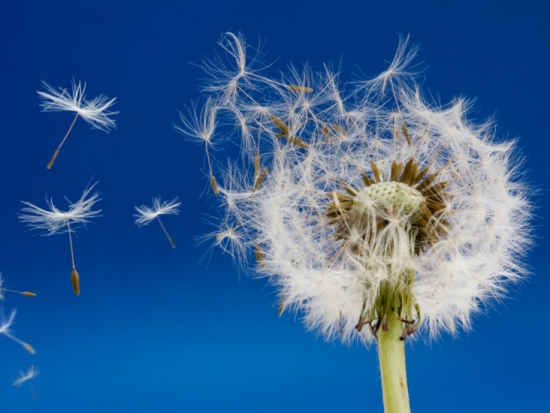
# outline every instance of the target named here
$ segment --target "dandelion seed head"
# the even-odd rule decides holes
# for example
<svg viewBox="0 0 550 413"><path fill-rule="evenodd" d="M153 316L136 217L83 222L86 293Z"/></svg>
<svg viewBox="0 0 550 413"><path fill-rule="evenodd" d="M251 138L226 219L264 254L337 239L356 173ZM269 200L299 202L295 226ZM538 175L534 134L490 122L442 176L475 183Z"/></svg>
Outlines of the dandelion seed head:
<svg viewBox="0 0 550 413"><path fill-rule="evenodd" d="M229 162L227 170L220 169L219 199L223 212L218 228L213 234L214 242L241 262L251 262L248 256L257 258L256 275L268 277L279 290L280 308L300 311L308 328L330 338L371 342L391 312L403 321L404 338L418 330L435 339L444 331L454 334L471 326L473 315L482 311L491 301L505 297L507 286L527 274L520 260L530 243L528 224L531 208L514 153L514 142L495 139L493 122L475 124L466 117L471 104L464 97L442 106L425 100L416 81L414 68L410 65L417 48L407 49L407 39L402 39L388 70L378 77L343 88L338 83L339 76L326 67L319 74L306 67L301 73L293 67L277 81L255 72L246 62L246 47L241 36L226 35L223 48L238 62L239 71L231 75L237 86L228 93L224 64L209 62L205 70L214 78L207 104L218 116L213 132L223 140L235 140L241 147L240 157Z"/></svg>

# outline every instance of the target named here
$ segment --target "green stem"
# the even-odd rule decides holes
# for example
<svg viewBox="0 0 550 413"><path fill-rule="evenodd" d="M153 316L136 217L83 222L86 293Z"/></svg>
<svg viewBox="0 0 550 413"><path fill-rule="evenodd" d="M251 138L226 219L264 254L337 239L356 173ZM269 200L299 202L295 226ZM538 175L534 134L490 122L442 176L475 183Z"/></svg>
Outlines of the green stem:
<svg viewBox="0 0 550 413"><path fill-rule="evenodd" d="M398 320L394 313L390 312L388 316L387 327L386 332L382 327L378 331L378 338L380 369L381 373L383 395L384 409L385 413L410 413L406 373L404 342L401 338L403 333L402 321Z"/></svg>

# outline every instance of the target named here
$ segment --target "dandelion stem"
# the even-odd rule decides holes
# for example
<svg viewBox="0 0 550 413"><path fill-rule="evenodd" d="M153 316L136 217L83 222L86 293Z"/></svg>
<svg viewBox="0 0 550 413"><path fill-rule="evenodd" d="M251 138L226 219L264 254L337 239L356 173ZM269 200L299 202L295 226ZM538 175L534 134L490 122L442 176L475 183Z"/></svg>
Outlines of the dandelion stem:
<svg viewBox="0 0 550 413"><path fill-rule="evenodd" d="M77 112L65 136L62 141L58 147L55 151L47 165L47 169L50 169L52 166L62 146L66 140L70 133L79 115L79 113Z"/></svg>
<svg viewBox="0 0 550 413"><path fill-rule="evenodd" d="M378 349L382 384L384 408L385 413L410 413L405 360L404 340L402 340L403 330L402 322L390 311L387 323L387 330L381 327L378 331Z"/></svg>
<svg viewBox="0 0 550 413"><path fill-rule="evenodd" d="M175 250L176 246L172 239L165 228L161 221L159 216L157 216L158 221L161 227L168 239L171 245Z"/></svg>

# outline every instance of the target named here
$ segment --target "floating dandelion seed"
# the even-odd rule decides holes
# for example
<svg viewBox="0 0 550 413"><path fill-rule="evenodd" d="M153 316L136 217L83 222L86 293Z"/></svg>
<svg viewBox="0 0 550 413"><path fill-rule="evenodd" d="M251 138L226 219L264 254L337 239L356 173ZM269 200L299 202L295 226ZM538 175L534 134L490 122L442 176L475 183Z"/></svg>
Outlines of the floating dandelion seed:
<svg viewBox="0 0 550 413"><path fill-rule="evenodd" d="M94 128L108 132L112 128L116 127L115 121L109 117L120 112L112 112L107 110L115 103L116 98L110 99L102 94L89 102L84 95L86 83L82 84L81 82L75 83L74 78L72 81L72 94L65 89L60 88L57 90L44 81L42 83L46 91L36 91L43 100L40 104L42 111L46 112L63 111L76 112L75 116L65 136L51 158L47 165L47 169L51 168L62 146L69 135L78 117L82 118Z"/></svg>
<svg viewBox="0 0 550 413"><path fill-rule="evenodd" d="M188 110L192 119L188 119L180 112L180 117L185 126L181 127L176 125L176 129L200 143L204 142L210 177L210 183L214 194L218 195L219 193L216 180L214 176L209 149L212 145L213 136L216 126L216 118L218 108L211 99L208 99L201 113L197 115L195 106Z"/></svg>
<svg viewBox="0 0 550 413"><path fill-rule="evenodd" d="M20 387L23 383L28 382L34 399L37 400L37 396L32 385L31 380L37 376L38 376L39 372L38 370L34 370L34 366L31 366L26 373L21 371L18 378L13 382L14 387L15 386Z"/></svg>
<svg viewBox="0 0 550 413"><path fill-rule="evenodd" d="M174 250L176 246L160 219L160 215L177 215L179 212L178 208L181 204L180 202L176 202L178 198L176 198L171 201L161 201L160 197L155 197L153 200L153 207L151 208L144 205L135 208L138 213L133 215L137 217L135 224L141 227L148 224L156 218L158 221L163 231L167 237Z"/></svg>
<svg viewBox="0 0 550 413"><path fill-rule="evenodd" d="M18 291L6 289L3 289L4 292L10 292L23 295L29 297L36 297L36 293L25 291Z"/></svg>
<svg viewBox="0 0 550 413"><path fill-rule="evenodd" d="M100 210L92 210L93 205L100 200L98 192L96 192L89 197L90 193L97 183L86 188L80 199L74 203L69 202L69 210L65 212L58 209L53 203L52 199L46 199L48 210L43 209L28 202L22 201L27 207L20 210L25 213L19 214L20 221L26 224L32 229L47 230L46 236L68 232L69 237L72 265L71 282L76 295L80 295L80 290L79 275L75 267L75 263L73 250L72 233L74 230L74 224L84 224L88 223L90 219L99 216Z"/></svg>
<svg viewBox="0 0 550 413"><path fill-rule="evenodd" d="M2 274L0 272L0 302L3 298L4 292L9 292L23 295L29 297L36 297L36 293L25 291L19 291L8 289L7 289L2 286L3 284Z"/></svg>
<svg viewBox="0 0 550 413"><path fill-rule="evenodd" d="M240 140L241 153L223 173L224 181L217 184L224 213L215 242L238 240L233 247L242 251L234 257L256 257L258 276L268 276L279 290L279 313L291 308L303 312L306 325L329 338L378 343L386 412L409 412L404 353L404 339L419 331L434 339L444 331L455 334L459 328L470 329L472 315L480 312L490 300L505 297L507 284L519 281L526 272L520 261L530 243L528 222L531 207L519 175L519 162L513 157L514 141L496 141L490 122L477 125L465 118L469 103L461 98L442 108L425 102L411 70L406 69L417 49L407 50L407 40L401 41L395 57L388 70L376 78L353 85L353 90L340 91L337 76L329 70L314 75L306 67L299 77L294 69L277 81L259 75L247 66L243 38L227 33L221 43L235 69L209 62L205 70L214 77L207 109L220 118L208 134L224 140ZM195 134L192 121L183 121L189 135ZM227 228L233 228L232 237L226 237Z"/></svg>
<svg viewBox="0 0 550 413"><path fill-rule="evenodd" d="M0 311L0 319L1 317L0 326L0 336L2 334L16 342L24 347L29 353L34 354L36 353L33 347L29 344L21 340L14 336L10 328L15 318L16 310L13 310L8 319L6 321L4 316L3 311Z"/></svg>

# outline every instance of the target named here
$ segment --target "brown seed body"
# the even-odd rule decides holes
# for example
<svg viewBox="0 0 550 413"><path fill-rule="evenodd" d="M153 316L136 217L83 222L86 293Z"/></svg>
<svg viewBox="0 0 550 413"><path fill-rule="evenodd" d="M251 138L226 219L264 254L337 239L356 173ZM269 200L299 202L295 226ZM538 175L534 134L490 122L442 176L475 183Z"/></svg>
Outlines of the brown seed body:
<svg viewBox="0 0 550 413"><path fill-rule="evenodd" d="M74 268L73 268L71 276L71 280L72 286L74 291L77 296L80 295L80 288L79 275L76 269Z"/></svg>

